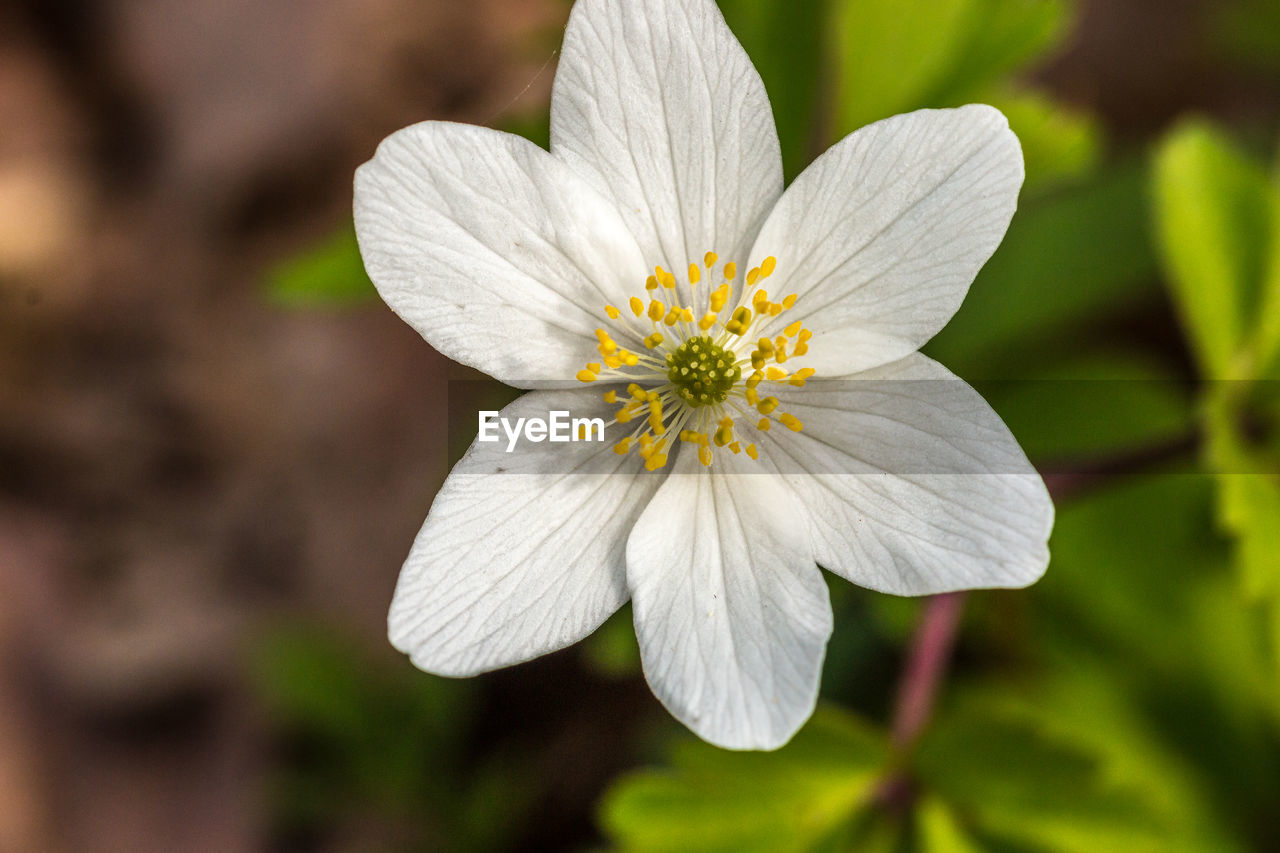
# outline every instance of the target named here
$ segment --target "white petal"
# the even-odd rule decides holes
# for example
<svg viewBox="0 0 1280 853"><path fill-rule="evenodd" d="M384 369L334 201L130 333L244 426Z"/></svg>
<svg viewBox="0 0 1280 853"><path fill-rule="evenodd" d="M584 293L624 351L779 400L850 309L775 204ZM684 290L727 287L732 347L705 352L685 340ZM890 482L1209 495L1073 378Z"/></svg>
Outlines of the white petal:
<svg viewBox="0 0 1280 853"><path fill-rule="evenodd" d="M571 644L594 630L627 599L624 564L625 537L663 477L640 471L636 456L619 457L608 442L521 443L509 454L505 438L500 443L475 443L453 470L436 499L399 578L388 621L390 640L420 668L441 675L466 676L524 661ZM567 410L577 417L609 417L596 390L530 392L506 408L504 417L547 416L550 410Z"/></svg>
<svg viewBox="0 0 1280 853"><path fill-rule="evenodd" d="M921 595L968 588L1021 587L1036 581L1046 568L1054 508L1043 482L997 414L970 386L930 359L916 353L896 363L844 380L811 381L806 388L777 393L783 409L796 415L805 426L801 433L775 429L763 435L761 452L780 468L807 510L815 556L821 565L860 585L893 594Z"/></svg>
<svg viewBox="0 0 1280 853"><path fill-rule="evenodd" d="M807 363L823 375L848 374L894 361L916 350L946 324L958 308L977 273L1000 243L1015 209L1023 174L1021 148L1002 114L989 106L971 105L955 109L918 111L880 121L854 132L819 157L790 186L766 222L750 254L752 266L773 254L778 270L763 284L776 299L794 292L800 297L794 309L779 316L762 334L776 334L781 327L800 319L815 333Z"/></svg>
<svg viewBox="0 0 1280 853"><path fill-rule="evenodd" d="M712 0L577 0L570 18L554 86L551 116L551 151L612 196L639 242L649 265L663 264L677 271L712 250L742 267L743 257L766 214L782 192L781 154L770 106L762 81Z"/></svg>
<svg viewBox="0 0 1280 853"><path fill-rule="evenodd" d="M644 260L613 205L558 160L521 137L466 125L427 121L392 134L356 173L354 213L361 251L367 271L386 302L440 352L513 385L548 379L570 380L595 351L595 335L605 303L621 304L645 274Z"/></svg>
<svg viewBox="0 0 1280 853"><path fill-rule="evenodd" d="M804 517L783 483L774 476L741 472L741 459L719 452L712 469L703 469L692 452L680 452L675 468L635 526L627 544L627 572L645 675L655 694L674 716L710 743L733 749L773 749L785 743L812 713L817 695L825 646L833 625L826 585L811 557Z"/></svg>

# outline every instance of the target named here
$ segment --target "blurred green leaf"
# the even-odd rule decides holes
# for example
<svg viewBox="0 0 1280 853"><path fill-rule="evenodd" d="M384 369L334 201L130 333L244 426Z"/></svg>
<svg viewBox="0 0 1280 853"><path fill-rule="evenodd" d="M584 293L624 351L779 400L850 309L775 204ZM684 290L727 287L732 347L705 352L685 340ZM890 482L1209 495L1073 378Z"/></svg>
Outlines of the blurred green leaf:
<svg viewBox="0 0 1280 853"><path fill-rule="evenodd" d="M1038 93L1014 93L984 98L1005 114L1022 147L1026 172L1024 194L1034 194L1064 183L1080 179L1094 170L1099 161L1102 147L1101 129L1090 115L1069 109Z"/></svg>
<svg viewBox="0 0 1280 853"><path fill-rule="evenodd" d="M1156 264L1147 235L1146 173L1140 163L1130 163L1114 168L1083 184L1060 190L1024 204L1014 217L1002 245L979 274L957 316L926 346L926 353L938 359L966 378L1011 378L1025 372L1039 376L1039 366L1028 367L1027 351L1069 331L1073 325L1101 313L1136 303L1141 298L1155 293ZM1077 336L1072 337L1070 347L1078 348Z"/></svg>
<svg viewBox="0 0 1280 853"><path fill-rule="evenodd" d="M769 95L782 147L785 174L788 182L798 174L812 157L819 99L823 94L823 51L813 47L822 44L827 16L826 0L798 3L787 0L720 0L720 8L762 77Z"/></svg>
<svg viewBox="0 0 1280 853"><path fill-rule="evenodd" d="M292 307L343 307L370 301L376 297L376 292L365 272L352 225L328 240L303 253L278 264L267 276L268 295L275 303Z"/></svg>
<svg viewBox="0 0 1280 853"><path fill-rule="evenodd" d="M1065 853L1094 853L1099 850L1167 851L1168 835L1138 792L1105 779L1099 757L1077 743L1055 737L997 702L986 701L951 710L922 740L916 758L917 771L928 786L982 832L1044 850Z"/></svg>
<svg viewBox="0 0 1280 853"><path fill-rule="evenodd" d="M585 661L590 668L603 675L616 678L634 676L641 672L640 654L633 624L631 605L627 604L607 620L604 624L585 640L582 649Z"/></svg>
<svg viewBox="0 0 1280 853"><path fill-rule="evenodd" d="M698 742L686 742L675 750L670 770L641 771L624 778L610 791L602 805L601 821L607 832L624 851L769 851L773 853L816 850L844 831L871 794L881 774L885 758L885 736L857 718L830 708L820 709L790 743L773 753L729 752Z"/></svg>
<svg viewBox="0 0 1280 853"><path fill-rule="evenodd" d="M1170 371L1126 352L1081 353L1043 367L1040 379L978 385L980 392L995 407L1033 461L1059 461L1114 457L1167 446L1191 437L1196 427L1196 414L1191 392Z"/></svg>
<svg viewBox="0 0 1280 853"><path fill-rule="evenodd" d="M1244 351L1259 304L1273 223L1271 190L1263 170L1237 150L1229 140L1207 124L1192 122L1181 125L1163 142L1156 156L1154 175L1155 217L1160 251L1177 306L1205 375L1211 378L1247 378L1256 370Z"/></svg>
<svg viewBox="0 0 1280 853"><path fill-rule="evenodd" d="M834 0L831 34L836 67L837 135L842 135L876 120L923 107L947 107L987 98L989 87L1057 46L1065 32L1069 8L1059 0Z"/></svg>

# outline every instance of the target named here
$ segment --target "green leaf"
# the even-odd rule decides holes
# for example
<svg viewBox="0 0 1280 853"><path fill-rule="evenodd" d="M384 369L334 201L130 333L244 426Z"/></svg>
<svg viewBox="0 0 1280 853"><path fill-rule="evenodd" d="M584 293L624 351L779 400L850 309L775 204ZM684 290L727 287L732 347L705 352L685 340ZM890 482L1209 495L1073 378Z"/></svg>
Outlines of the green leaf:
<svg viewBox="0 0 1280 853"><path fill-rule="evenodd" d="M641 660L633 622L631 605L627 604L614 614L599 628L584 641L582 653L588 666L599 674L614 678L622 678L638 675L641 671Z"/></svg>
<svg viewBox="0 0 1280 853"><path fill-rule="evenodd" d="M957 104L976 99L983 100L982 93L1002 78L1028 66L1060 45L1066 36L1072 10L1067 0L969 0L963 22L964 36L962 49L958 51L951 67L930 98L940 104Z"/></svg>
<svg viewBox="0 0 1280 853"><path fill-rule="evenodd" d="M1191 394L1172 372L1126 352L1079 353L1043 367L1039 379L978 384L978 389L1005 421L1031 459L1061 461L1118 457L1183 441L1192 436L1196 427L1196 414Z"/></svg>
<svg viewBox="0 0 1280 853"><path fill-rule="evenodd" d="M1003 243L978 276L958 314L924 350L966 378L1011 378L1027 372L1038 376L1039 367L1027 367L1027 350L1069 335L1071 349L1080 346L1072 326L1099 314L1137 303L1142 297L1155 293L1156 263L1147 238L1146 174L1140 164L1130 162L1080 185L1025 203L1015 215Z"/></svg>
<svg viewBox="0 0 1280 853"><path fill-rule="evenodd" d="M866 803L880 777L886 754L884 735L852 716L829 708L820 710L788 745L772 753L727 752L700 742L686 742L673 753L671 770L642 771L623 778L608 794L602 805L601 820L607 832L624 851L777 851L811 851L845 830Z"/></svg>
<svg viewBox="0 0 1280 853"><path fill-rule="evenodd" d="M813 46L822 44L826 19L826 0L798 3L787 0L720 0L720 7L734 33L740 40L763 79L770 98L782 148L785 175L789 181L799 174L814 153L816 113L822 91L823 52Z"/></svg>
<svg viewBox="0 0 1280 853"><path fill-rule="evenodd" d="M1096 120L1088 114L1069 109L1036 92L990 96L983 100L1000 109L1006 116L1022 147L1026 172L1023 194L1036 194L1058 185L1080 179L1093 171L1099 161L1102 145L1101 130Z"/></svg>
<svg viewBox="0 0 1280 853"><path fill-rule="evenodd" d="M836 127L839 136L878 119L924 107L954 106L984 98L985 89L1043 54L1060 42L1067 20L1067 4L1059 0L834 0L831 34L836 65L835 81Z"/></svg>
<svg viewBox="0 0 1280 853"><path fill-rule="evenodd" d="M923 739L916 757L917 771L928 786L979 831L1013 842L1065 853L1094 853L1098 850L1165 851L1169 834L1137 792L1106 779L1100 759L1085 747L1057 737L999 703L987 701L964 706L943 718Z"/></svg>
<svg viewBox="0 0 1280 853"><path fill-rule="evenodd" d="M284 306L308 308L319 307L323 308L342 307L368 302L376 297L376 292L364 269L353 227L349 227L333 237L302 254L279 264L269 273L267 281L269 298L276 303Z"/></svg>
<svg viewBox="0 0 1280 853"><path fill-rule="evenodd" d="M1221 133L1201 122L1187 122L1172 132L1156 154L1154 176L1155 217L1160 253L1177 307L1205 375L1211 378L1248 378L1257 372L1245 350L1258 307L1273 225L1271 191L1263 170L1244 156Z"/></svg>

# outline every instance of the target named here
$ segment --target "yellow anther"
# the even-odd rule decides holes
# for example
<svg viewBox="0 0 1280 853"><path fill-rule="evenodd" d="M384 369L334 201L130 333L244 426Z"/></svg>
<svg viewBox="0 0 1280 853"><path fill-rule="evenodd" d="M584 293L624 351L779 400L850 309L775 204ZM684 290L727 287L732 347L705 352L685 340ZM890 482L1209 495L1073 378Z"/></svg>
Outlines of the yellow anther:
<svg viewBox="0 0 1280 853"><path fill-rule="evenodd" d="M711 311L716 312L722 309L727 301L729 294L729 287L726 282L715 289L712 293L709 300L709 307Z"/></svg>
<svg viewBox="0 0 1280 853"><path fill-rule="evenodd" d="M751 443L746 446L745 450L749 457L753 460L758 459L758 452L755 444Z"/></svg>
<svg viewBox="0 0 1280 853"><path fill-rule="evenodd" d="M660 402L660 396L659 392L652 390L646 392L645 397L646 400L651 403Z"/></svg>
<svg viewBox="0 0 1280 853"><path fill-rule="evenodd" d="M704 256L704 266L709 269L715 264L718 259L718 255L714 252L707 251Z"/></svg>
<svg viewBox="0 0 1280 853"><path fill-rule="evenodd" d="M614 452L620 455L624 455L629 451L631 439L628 437L623 439L613 446Z"/></svg>
<svg viewBox="0 0 1280 853"><path fill-rule="evenodd" d="M618 348L616 344L604 329L597 329L596 334L599 340L598 350L604 357L613 354Z"/></svg>
<svg viewBox="0 0 1280 853"><path fill-rule="evenodd" d="M633 296L630 298L629 305L631 310L635 316L640 317L644 312L644 303L639 297Z"/></svg>
<svg viewBox="0 0 1280 853"><path fill-rule="evenodd" d="M709 330L715 323L718 315L714 312L706 312L698 323L700 329L704 331Z"/></svg>
<svg viewBox="0 0 1280 853"><path fill-rule="evenodd" d="M745 393L745 397L749 405L754 406L759 402L759 394L755 387L747 387Z"/></svg>
<svg viewBox="0 0 1280 853"><path fill-rule="evenodd" d="M586 363L586 369L594 373L598 374L601 370L601 365L598 363Z"/></svg>
<svg viewBox="0 0 1280 853"><path fill-rule="evenodd" d="M802 321L798 320L784 328L784 334L788 337L795 337L800 331L802 327Z"/></svg>
<svg viewBox="0 0 1280 853"><path fill-rule="evenodd" d="M757 341L758 351L759 351L767 356L772 355L774 348L773 342L768 337L762 337Z"/></svg>
<svg viewBox="0 0 1280 853"><path fill-rule="evenodd" d="M615 416L618 423L623 424L629 423L633 419L635 403L628 403L616 412Z"/></svg>
<svg viewBox="0 0 1280 853"><path fill-rule="evenodd" d="M603 400L608 404L615 404L617 401L617 391L612 389L604 393Z"/></svg>
<svg viewBox="0 0 1280 853"><path fill-rule="evenodd" d="M788 413L784 413L779 416L780 422L790 430L798 432L803 429L803 425L801 421L793 415Z"/></svg>
<svg viewBox="0 0 1280 853"><path fill-rule="evenodd" d="M665 305L661 302L657 300L651 300L648 307L648 315L650 319L656 322L662 320L665 315L666 311Z"/></svg>
<svg viewBox="0 0 1280 853"><path fill-rule="evenodd" d="M756 407L761 414L767 415L774 411L779 404L777 398L770 396L761 401Z"/></svg>
<svg viewBox="0 0 1280 853"><path fill-rule="evenodd" d="M733 280L736 276L736 264L733 262L727 262L724 267L724 275L726 279Z"/></svg>
<svg viewBox="0 0 1280 853"><path fill-rule="evenodd" d="M784 306L779 303L770 303L768 311L770 316L777 316L784 310Z"/></svg>
<svg viewBox="0 0 1280 853"><path fill-rule="evenodd" d="M697 265L691 262L688 269L689 273L688 276L690 284L695 284L699 282L701 277L701 271Z"/></svg>
<svg viewBox="0 0 1280 853"><path fill-rule="evenodd" d="M759 289L753 296L753 306L757 313L764 313L768 311L769 304L767 291L763 289Z"/></svg>
<svg viewBox="0 0 1280 853"><path fill-rule="evenodd" d="M645 462L645 468L649 471L653 471L665 466L668 458L667 454L663 453L654 453L647 458Z"/></svg>
<svg viewBox="0 0 1280 853"><path fill-rule="evenodd" d="M656 276L651 275L646 278L645 286L647 290L655 290L658 286L658 282Z"/></svg>
<svg viewBox="0 0 1280 853"><path fill-rule="evenodd" d="M644 338L643 341L646 347L652 349L662 343L664 339L663 335L659 332L655 332Z"/></svg>
<svg viewBox="0 0 1280 853"><path fill-rule="evenodd" d="M587 369L582 369L577 372L576 377L579 381L586 383L592 382L598 379L597 373Z"/></svg>
<svg viewBox="0 0 1280 853"><path fill-rule="evenodd" d="M664 321L666 325L671 326L675 325L682 318L682 309L676 306L672 306L666 316Z"/></svg>
<svg viewBox="0 0 1280 853"><path fill-rule="evenodd" d="M767 358L763 352L756 350L751 353L750 358L752 366L757 373L763 368L766 362Z"/></svg>
<svg viewBox="0 0 1280 853"><path fill-rule="evenodd" d="M612 305L605 305L605 312L610 319L617 319L620 315L619 309Z"/></svg>
<svg viewBox="0 0 1280 853"><path fill-rule="evenodd" d="M621 368L623 361L618 355L609 354L611 355L605 355L603 360L606 367L613 369Z"/></svg>
<svg viewBox="0 0 1280 853"><path fill-rule="evenodd" d="M776 257L772 256L768 256L763 261L760 268L762 277L768 277L773 273L776 267Z"/></svg>
<svg viewBox="0 0 1280 853"><path fill-rule="evenodd" d="M655 266L655 273L657 281L665 288L672 289L676 287L676 281L673 275L660 266Z"/></svg>
<svg viewBox="0 0 1280 853"><path fill-rule="evenodd" d="M739 441L734 441L728 445L729 448L732 453L737 454L741 451L741 446Z"/></svg>
<svg viewBox="0 0 1280 853"><path fill-rule="evenodd" d="M757 424L757 429L767 432L770 428L771 422L767 417L765 418L761 418Z"/></svg>
<svg viewBox="0 0 1280 853"><path fill-rule="evenodd" d="M748 286L752 286L756 283L760 276L760 269L756 267L748 271L746 278L746 282Z"/></svg>
<svg viewBox="0 0 1280 853"><path fill-rule="evenodd" d="M681 321L688 323L693 323L693 313L691 308L687 306L681 309Z"/></svg>
<svg viewBox="0 0 1280 853"><path fill-rule="evenodd" d="M807 354L808 348L808 344L802 341L796 344L794 348L793 354L798 357Z"/></svg>
<svg viewBox="0 0 1280 853"><path fill-rule="evenodd" d="M795 372L794 378L803 380L815 375L817 369L810 367L805 367Z"/></svg>
<svg viewBox="0 0 1280 853"><path fill-rule="evenodd" d="M757 369L752 374L746 381L746 387L749 389L753 389L764 379L764 374Z"/></svg>
<svg viewBox="0 0 1280 853"><path fill-rule="evenodd" d="M708 444L702 443L698 450L698 458L702 465L708 467L712 464L712 452Z"/></svg>
<svg viewBox="0 0 1280 853"><path fill-rule="evenodd" d="M742 335L746 333L752 321L752 311L744 306L740 306L733 312L731 320L725 324L725 329L732 334L738 335Z"/></svg>
<svg viewBox="0 0 1280 853"><path fill-rule="evenodd" d="M768 367L766 372L767 378L771 381L780 381L786 378L788 374L786 371L774 366Z"/></svg>
<svg viewBox="0 0 1280 853"><path fill-rule="evenodd" d="M733 441L733 419L726 417L721 420L713 440L717 446L724 446Z"/></svg>
<svg viewBox="0 0 1280 853"><path fill-rule="evenodd" d="M787 296L783 299L782 304L785 309L789 309L793 307L799 295L794 293Z"/></svg>
<svg viewBox="0 0 1280 853"><path fill-rule="evenodd" d="M639 356L636 354L626 350L621 350L618 355L627 366L634 366L638 364Z"/></svg>
<svg viewBox="0 0 1280 853"><path fill-rule="evenodd" d="M640 386L633 382L634 383L629 383L626 390L633 398L639 402L643 402L647 400L647 392Z"/></svg>

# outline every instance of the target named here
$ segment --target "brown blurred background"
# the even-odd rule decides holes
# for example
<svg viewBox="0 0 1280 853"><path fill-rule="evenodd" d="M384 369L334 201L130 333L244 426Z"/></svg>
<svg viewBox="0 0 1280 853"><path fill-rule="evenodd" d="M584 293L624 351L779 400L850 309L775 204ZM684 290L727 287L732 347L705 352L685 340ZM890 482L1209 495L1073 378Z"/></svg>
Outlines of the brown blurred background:
<svg viewBox="0 0 1280 853"><path fill-rule="evenodd" d="M343 816L322 835L291 834L272 816L270 787L281 746L250 675L253 645L274 625L298 619L355 639L372 659L407 668L385 643L384 615L400 563L445 471L445 362L379 302L344 310L296 310L262 298L265 269L346 227L353 170L391 130L428 117L501 125L545 118L555 48L569 5L561 0L6 0L0 7L0 851L399 850L396 830ZM486 679L470 739L519 751L534 775L558 780L521 807L516 847L530 850L591 841L593 799L628 758L609 754L615 727L660 711L638 682L596 678L562 655ZM1118 138L1142 139L1188 107L1235 114L1259 108L1246 78L1221 86L1201 49L1199 17L1208 3L1189 0L1095 0L1087 8L1070 50L1038 73L1042 82L1067 101L1096 109Z"/></svg>

